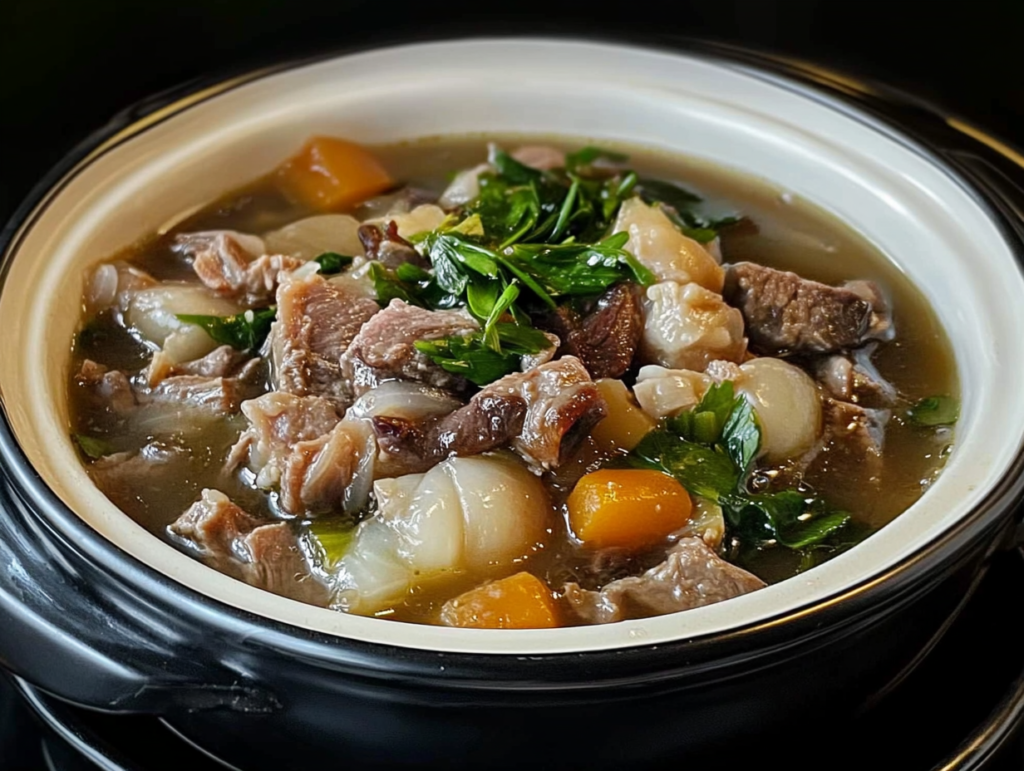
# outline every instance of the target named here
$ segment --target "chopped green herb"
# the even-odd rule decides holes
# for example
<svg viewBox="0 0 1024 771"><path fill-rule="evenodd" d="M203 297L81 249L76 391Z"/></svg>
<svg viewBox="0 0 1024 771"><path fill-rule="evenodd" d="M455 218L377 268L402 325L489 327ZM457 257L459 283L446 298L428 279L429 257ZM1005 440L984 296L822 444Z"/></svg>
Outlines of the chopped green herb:
<svg viewBox="0 0 1024 771"><path fill-rule="evenodd" d="M313 259L321 266L320 273L327 275L340 273L351 264L354 258L333 252L325 252Z"/></svg>
<svg viewBox="0 0 1024 771"><path fill-rule="evenodd" d="M959 418L959 401L947 395L939 395L922 399L910 409L908 414L911 422L915 425L923 427L930 427L952 425L956 423Z"/></svg>
<svg viewBox="0 0 1024 771"><path fill-rule="evenodd" d="M93 460L104 457L113 453L113 447L105 440L82 434L73 434L72 437L84 455Z"/></svg>
<svg viewBox="0 0 1024 771"><path fill-rule="evenodd" d="M488 345L482 333L431 340L420 340L414 344L417 349L447 371L461 375L481 387L520 369L522 356L537 353L551 344L547 337L537 330L505 322L492 324L492 333L497 339L497 346Z"/></svg>
<svg viewBox="0 0 1024 771"><path fill-rule="evenodd" d="M215 316L184 314L177 314L177 319L185 323L194 324L204 329L211 338L219 343L229 345L241 351L258 349L269 334L270 327L276 316L276 305L265 308L248 310L243 313L231 316Z"/></svg>
<svg viewBox="0 0 1024 771"><path fill-rule="evenodd" d="M664 421L662 427L646 435L628 457L632 466L659 470L674 476L690 493L717 503L723 508L730 537L739 541L749 549L773 543L797 551L828 543L852 521L848 513L834 510L812 494L792 489L765 493L750 493L746 483L761 444L761 432L754 410L744 397L735 395L733 383L726 381L711 386L696 407Z"/></svg>

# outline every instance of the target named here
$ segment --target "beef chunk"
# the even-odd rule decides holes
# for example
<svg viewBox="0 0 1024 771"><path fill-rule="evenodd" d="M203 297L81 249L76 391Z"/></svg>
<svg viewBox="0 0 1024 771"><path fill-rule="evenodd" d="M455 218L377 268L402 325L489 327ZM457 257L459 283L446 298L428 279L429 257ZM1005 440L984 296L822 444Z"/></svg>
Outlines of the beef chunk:
<svg viewBox="0 0 1024 771"><path fill-rule="evenodd" d="M867 406L884 407L892 404L896 398L895 388L882 377L872 363L870 357L874 347L870 345L855 351L849 355L832 355L814 362L813 369L816 378L835 399Z"/></svg>
<svg viewBox="0 0 1024 771"><path fill-rule="evenodd" d="M464 378L446 371L413 346L417 340L430 340L459 335L465 335L478 330L480 326L467 314L460 311L431 311L407 304L400 299L393 299L387 307L363 325L341 358L341 373L352 385L355 395L361 395L381 382L392 379L410 380L453 391L464 391L468 384Z"/></svg>
<svg viewBox="0 0 1024 771"><path fill-rule="evenodd" d="M125 373L118 370L109 371L105 366L87 359L83 363L81 368L75 379L75 386L85 391L94 411L102 412L106 418L122 417L136 408L136 399L130 382Z"/></svg>
<svg viewBox="0 0 1024 771"><path fill-rule="evenodd" d="M396 268L402 264L409 263L425 269L430 267L430 262L416 251L412 244L399 235L397 225L394 220L390 220L383 229L375 225L365 224L359 227L358 236L364 248L367 259L376 260L390 268Z"/></svg>
<svg viewBox="0 0 1024 771"><path fill-rule="evenodd" d="M322 397L297 397L288 393L272 392L242 404L242 409L250 424L230 452L226 471L230 471L244 461L256 475L256 485L263 489L277 489L280 508L291 515L314 514L342 507L353 511L361 506L372 477L372 465L376 447L368 421L359 420L340 420L332 402Z"/></svg>
<svg viewBox="0 0 1024 771"><path fill-rule="evenodd" d="M179 235L175 243L180 249L193 254L193 269L201 281L219 295L239 299L248 306L268 301L274 294L282 271L291 271L303 264L303 260L287 255L264 255L262 239L226 231Z"/></svg>
<svg viewBox="0 0 1024 771"><path fill-rule="evenodd" d="M774 269L748 262L729 265L723 294L727 301L742 312L751 346L760 353L771 355L782 353L829 353L856 347L884 332L878 325L879 315L870 301L862 296L871 285L865 281L858 285L859 293L847 288L835 287L804 279L794 273Z"/></svg>
<svg viewBox="0 0 1024 771"><path fill-rule="evenodd" d="M509 445L533 466L546 470L556 468L567 460L607 411L605 401L578 359L566 357L542 365L524 373L513 373L489 385L473 397L467 405L443 417L419 424L392 418L376 418L373 423L381 450L390 459L411 470L422 470L445 458L455 455L472 455Z"/></svg>
<svg viewBox="0 0 1024 771"><path fill-rule="evenodd" d="M837 463L854 463L866 467L870 479L877 483L881 481L882 461L886 426L892 414L888 409L870 409L854 404L833 399L825 399L823 403L823 450L814 462L833 465Z"/></svg>
<svg viewBox="0 0 1024 771"><path fill-rule="evenodd" d="M326 603L326 590L313 579L296 537L285 522L263 523L233 503L222 492L208 489L202 491L202 497L167 528L173 538L217 569L254 585L285 596L322 605Z"/></svg>
<svg viewBox="0 0 1024 771"><path fill-rule="evenodd" d="M216 415L225 415L237 412L241 403L246 397L248 389L237 379L219 377L213 378L196 375L181 375L165 378L154 388L136 392L140 405L157 404L178 407L190 407L210 412Z"/></svg>
<svg viewBox="0 0 1024 771"><path fill-rule="evenodd" d="M561 342L558 354L574 356L581 360L592 378L618 378L625 374L631 365L643 334L644 322L642 305L634 288L623 283L605 292L586 315L581 315L565 305L537 320L539 326L557 335Z"/></svg>
<svg viewBox="0 0 1024 771"><path fill-rule="evenodd" d="M587 623L606 623L658 615L700 607L735 597L765 587L764 581L721 558L699 538L687 537L681 539L669 552L665 561L639 576L626 577L609 583L599 591L584 590L574 583L565 585L563 601L574 614Z"/></svg>
<svg viewBox="0 0 1024 771"><path fill-rule="evenodd" d="M149 493L170 488L174 490L181 488L181 471L188 458L188 452L180 447L160 442L152 442L136 452L121 452L99 458L88 466L90 476L107 497L120 508L130 512L137 511L139 502L138 488L143 485Z"/></svg>
<svg viewBox="0 0 1024 771"><path fill-rule="evenodd" d="M271 354L272 376L278 390L300 396L324 396L344 408L351 402L351 386L343 375L339 360L359 330L379 309L375 301L358 293L348 285L326 281L322 276L314 274L303 278L291 278L283 282L277 292L277 319L272 326L268 343Z"/></svg>

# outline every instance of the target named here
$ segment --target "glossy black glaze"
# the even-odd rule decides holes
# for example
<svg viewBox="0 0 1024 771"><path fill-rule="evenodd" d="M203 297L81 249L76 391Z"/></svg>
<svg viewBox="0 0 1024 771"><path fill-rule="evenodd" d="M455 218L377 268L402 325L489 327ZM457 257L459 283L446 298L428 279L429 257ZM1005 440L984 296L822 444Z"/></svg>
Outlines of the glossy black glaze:
<svg viewBox="0 0 1024 771"><path fill-rule="evenodd" d="M805 611L718 636L624 650L570 655L524 657L444 654L375 646L287 627L229 608L177 585L111 546L59 502L26 463L5 420L0 421L0 459L4 472L0 500L0 630L0 664L54 695L92 708L154 713L206 749L249 770L342 763L441 765L537 765L536 747L544 745L548 763L620 767L624 761L690 757L727 747L732 740L777 734L798 719L804 725L855 711L921 659L969 597L990 555L1006 542L1016 524L1013 513L1024 492L1023 458L977 511L949 533L878 579ZM990 210L1017 254L1022 254L1022 171L1008 156L965 135L904 95L829 83L828 75L717 47L689 46L689 50L781 83L897 137L960 180ZM6 263L34 209L90 149L136 116L124 115L45 179L2 235ZM609 730L600 728L614 711L622 720ZM158 99L140 110L144 113L164 103Z"/></svg>

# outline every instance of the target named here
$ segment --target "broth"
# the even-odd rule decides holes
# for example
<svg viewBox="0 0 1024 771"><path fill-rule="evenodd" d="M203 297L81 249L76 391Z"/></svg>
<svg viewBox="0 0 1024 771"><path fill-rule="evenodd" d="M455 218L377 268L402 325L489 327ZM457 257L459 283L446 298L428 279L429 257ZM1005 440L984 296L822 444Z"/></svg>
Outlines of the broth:
<svg viewBox="0 0 1024 771"><path fill-rule="evenodd" d="M950 427L922 428L906 418L909 407L927 396L958 393L956 369L947 340L935 316L920 292L869 242L819 207L743 174L679 156L623 145L632 169L643 175L677 181L704 198L703 211L710 216L741 213L746 221L722 231L721 249L727 264L748 260L832 285L850 279L873 279L890 297L896 339L880 344L873 360L881 376L895 386L900 395L886 429L884 462L880 479L867 480L865 468L828 459L799 477L867 531L882 527L916 501L939 472L953 440ZM272 520L287 518L266 494L252 487L251 475L221 473L225 459L247 423L239 414L227 415L199 426L153 431L151 424L135 425L100 407L73 375L69 386L72 434L101 439L105 453L136 451L155 440L184 448L149 477L146 486L108 486L103 490L114 503L155 535L169 541L168 528L208 487L220 490L250 514ZM214 230L263 233L318 212L287 197L272 174L179 220L171 229L134 245L110 259L127 262L160 281L197 281L189 261L174 245L177 234ZM565 499L581 470L615 462L615 456L585 444L575 460L544 480L563 517L551 523L547 548L537 550L521 564L556 588L571 579L588 588L655 566L664 557L664 544L636 551L594 571L594 555L573 540L565 518ZM486 141L515 146L521 137L436 138L372 149L394 179L438 195L448 184L452 170L472 167L486 159ZM118 314L109 310L86 319L73 347L72 373L78 373L87 359L137 378L152 356L152 349L125 329ZM436 586L416 586L406 599L375 613L389 619L435 623L440 607L452 597L481 583L481 573L469 573ZM803 555L781 549L759 548L740 555L744 566L770 584L809 566ZM758 469L787 477L789 463ZM548 143L567 150L584 144L557 139ZM268 376L266 371L248 396L259 395ZM302 530L307 524L300 518L291 525ZM354 212L359 220L366 211L357 206Z"/></svg>

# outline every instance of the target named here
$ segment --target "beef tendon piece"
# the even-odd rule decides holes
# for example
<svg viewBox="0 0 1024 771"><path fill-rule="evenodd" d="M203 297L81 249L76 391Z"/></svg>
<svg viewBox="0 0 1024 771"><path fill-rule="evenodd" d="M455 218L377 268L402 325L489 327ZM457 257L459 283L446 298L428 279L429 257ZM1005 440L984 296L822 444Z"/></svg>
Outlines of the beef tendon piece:
<svg viewBox="0 0 1024 771"><path fill-rule="evenodd" d="M673 369L683 369L701 372L714 360L741 362L745 358L747 346L742 315L737 309L728 306L721 296L694 283L683 284L667 281L649 286L644 300L645 320L641 346L641 359L646 364L656 364Z"/></svg>
<svg viewBox="0 0 1024 771"><path fill-rule="evenodd" d="M859 346L871 339L884 339L891 334L891 325L886 321L888 312L881 300L881 292L869 282L857 282L854 288L834 287L803 278L796 274L746 262L728 266L724 294L727 301L741 311L752 347L760 353L770 355L785 353L831 353Z"/></svg>
<svg viewBox="0 0 1024 771"><path fill-rule="evenodd" d="M242 410L250 423L230 452L226 470L230 471L244 462L254 474L256 487L266 490L277 490L280 509L292 515L312 515L333 510L357 511L365 504L372 478L376 443L367 420L340 420L331 401L322 397L301 397L279 392L272 392L242 404Z"/></svg>
<svg viewBox="0 0 1024 771"><path fill-rule="evenodd" d="M562 600L570 612L586 623L599 624L671 613L709 605L754 591L766 585L761 579L719 557L700 537L684 537L669 551L665 561L638 576L631 576L613 581L598 591L585 590L575 583L566 584Z"/></svg>
<svg viewBox="0 0 1024 771"><path fill-rule="evenodd" d="M278 390L299 396L321 396L329 399L343 408L352 402L351 385L342 373L340 362L341 356L363 326L380 308L374 301L343 282L329 282L318 274L283 281L277 293L277 320L273 323L268 341L271 359L272 378Z"/></svg>

